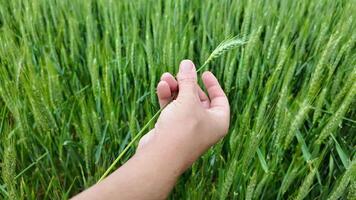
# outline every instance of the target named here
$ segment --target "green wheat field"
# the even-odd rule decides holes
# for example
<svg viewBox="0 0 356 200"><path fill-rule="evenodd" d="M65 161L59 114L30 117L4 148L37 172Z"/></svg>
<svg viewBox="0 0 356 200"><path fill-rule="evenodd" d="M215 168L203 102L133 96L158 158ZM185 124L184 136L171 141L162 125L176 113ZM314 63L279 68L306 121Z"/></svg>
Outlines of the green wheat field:
<svg viewBox="0 0 356 200"><path fill-rule="evenodd" d="M155 88L162 73L167 71L176 74L181 59L193 59L197 67L202 66L213 50L224 40L236 36L244 40L244 44L230 50L211 61L203 70L210 70L217 76L229 98L231 106L231 122L228 135L199 159L179 180L169 198L174 199L352 199L356 198L356 0L348 0L136 0L0 0L0 199L67 199L97 182L111 164L159 109ZM136 141L118 162L116 169L135 153Z"/></svg>

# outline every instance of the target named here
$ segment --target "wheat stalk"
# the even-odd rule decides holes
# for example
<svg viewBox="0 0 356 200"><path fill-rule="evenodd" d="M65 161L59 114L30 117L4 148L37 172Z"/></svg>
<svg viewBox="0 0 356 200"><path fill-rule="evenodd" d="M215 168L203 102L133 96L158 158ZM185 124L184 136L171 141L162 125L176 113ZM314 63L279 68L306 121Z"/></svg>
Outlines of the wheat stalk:
<svg viewBox="0 0 356 200"><path fill-rule="evenodd" d="M246 193L245 198L245 200L251 200L253 196L257 181L257 171L255 170L248 184Z"/></svg>
<svg viewBox="0 0 356 200"><path fill-rule="evenodd" d="M202 66L197 69L197 73L198 72L207 66L212 60L217 58L228 51L242 45L246 43L244 40L236 37L232 37L221 42L213 51L209 56L207 60L204 62ZM154 114L154 115L143 127L139 132L124 149L99 179L98 182L102 181L112 170L119 161L128 150L134 143L136 141L140 138L140 137L153 121L156 117L158 117L161 112L165 107L166 106L164 106Z"/></svg>
<svg viewBox="0 0 356 200"><path fill-rule="evenodd" d="M312 184L314 180L314 176L315 176L317 170L316 169L312 169L308 175L305 178L302 184L299 189L298 193L295 199L296 200L301 200L305 198L309 192L310 191L310 187Z"/></svg>
<svg viewBox="0 0 356 200"><path fill-rule="evenodd" d="M354 160L349 168L347 169L346 170L340 181L334 188L327 200L336 200L340 198L343 194L345 191L351 180L351 177L355 177L356 173L356 161Z"/></svg>
<svg viewBox="0 0 356 200"><path fill-rule="evenodd" d="M228 169L221 188L220 193L220 198L218 199L222 200L226 199L230 190L232 184L234 179L234 176L236 172L238 165L237 167L238 161L233 159L231 164Z"/></svg>

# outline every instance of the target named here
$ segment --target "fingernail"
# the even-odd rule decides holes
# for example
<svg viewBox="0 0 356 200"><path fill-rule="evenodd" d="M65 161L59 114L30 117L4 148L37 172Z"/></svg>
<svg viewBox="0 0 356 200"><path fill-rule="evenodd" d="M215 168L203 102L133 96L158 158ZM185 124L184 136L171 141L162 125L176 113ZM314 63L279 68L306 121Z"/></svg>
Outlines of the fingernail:
<svg viewBox="0 0 356 200"><path fill-rule="evenodd" d="M183 73L187 73L191 72L194 66L192 62L193 61L187 60L183 60L180 64L180 71Z"/></svg>

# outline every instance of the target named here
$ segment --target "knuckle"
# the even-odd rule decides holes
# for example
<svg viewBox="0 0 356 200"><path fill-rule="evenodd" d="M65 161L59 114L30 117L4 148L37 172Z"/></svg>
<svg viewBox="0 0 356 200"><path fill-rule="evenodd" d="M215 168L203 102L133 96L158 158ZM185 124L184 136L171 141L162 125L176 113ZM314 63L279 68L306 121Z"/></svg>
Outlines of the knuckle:
<svg viewBox="0 0 356 200"><path fill-rule="evenodd" d="M196 76L193 74L189 74L181 75L179 73L177 78L179 82L195 82L196 80Z"/></svg>

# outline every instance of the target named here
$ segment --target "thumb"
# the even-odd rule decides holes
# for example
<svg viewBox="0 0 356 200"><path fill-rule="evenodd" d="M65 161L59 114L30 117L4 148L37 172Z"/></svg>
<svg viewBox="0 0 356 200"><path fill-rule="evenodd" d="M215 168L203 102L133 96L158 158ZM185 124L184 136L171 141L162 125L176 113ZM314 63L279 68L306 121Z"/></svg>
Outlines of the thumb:
<svg viewBox="0 0 356 200"><path fill-rule="evenodd" d="M180 96L193 95L193 96L197 94L197 73L194 65L192 61L190 60L183 60L182 62L181 60L179 71L177 77L179 90L178 99L179 97Z"/></svg>

